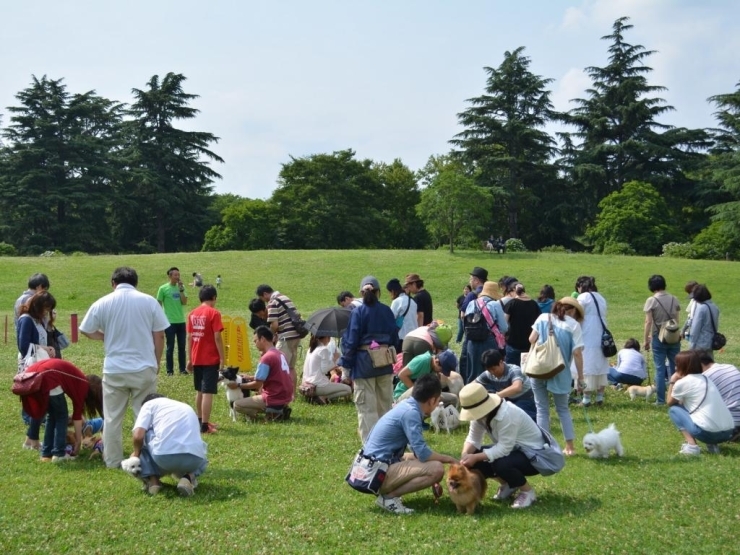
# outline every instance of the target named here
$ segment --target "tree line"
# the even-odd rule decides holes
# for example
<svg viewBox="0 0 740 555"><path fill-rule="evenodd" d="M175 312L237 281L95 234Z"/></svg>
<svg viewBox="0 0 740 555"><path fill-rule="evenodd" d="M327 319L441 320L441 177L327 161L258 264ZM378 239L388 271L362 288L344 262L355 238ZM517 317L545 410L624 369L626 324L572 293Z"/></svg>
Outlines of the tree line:
<svg viewBox="0 0 740 555"><path fill-rule="evenodd" d="M717 109L715 128L693 129L669 126L660 119L673 108L659 96L665 89L649 82L651 50L625 41L631 26L625 17L615 20L611 33L601 38L609 44L607 65L585 68L591 83L569 112L556 112L551 101L551 79L533 74L523 47L506 52L499 67L486 67L484 93L467 100L467 108L457 115L461 131L450 139L451 152L430 157L425 167L415 173L398 159L390 163L358 159L351 149L294 158L283 164L273 194L266 200L212 194L211 183L219 177L208 163L222 160L208 148L218 140L212 134L179 131L172 122L196 116L182 87L183 75L168 74L160 83L155 75L143 91L136 90L130 107L88 93L69 96L60 81L36 80L17 96L22 106L13 108L0 159L0 239L26 253L44 247L97 252L186 250L406 248L471 245L491 235L518 238L530 249L591 249L596 252L714 258L740 255L740 89L707 99ZM553 135L546 130L555 123L566 130Z"/></svg>

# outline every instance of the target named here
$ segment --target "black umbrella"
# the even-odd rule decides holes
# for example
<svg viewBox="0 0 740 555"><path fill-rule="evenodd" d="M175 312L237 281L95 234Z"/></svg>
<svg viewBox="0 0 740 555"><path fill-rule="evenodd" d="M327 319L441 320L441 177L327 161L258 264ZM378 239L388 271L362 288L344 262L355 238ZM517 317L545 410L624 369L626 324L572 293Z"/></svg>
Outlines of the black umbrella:
<svg viewBox="0 0 740 555"><path fill-rule="evenodd" d="M306 322L305 326L312 334L320 336L340 337L348 326L352 310L341 307L331 307L318 310L311 315Z"/></svg>

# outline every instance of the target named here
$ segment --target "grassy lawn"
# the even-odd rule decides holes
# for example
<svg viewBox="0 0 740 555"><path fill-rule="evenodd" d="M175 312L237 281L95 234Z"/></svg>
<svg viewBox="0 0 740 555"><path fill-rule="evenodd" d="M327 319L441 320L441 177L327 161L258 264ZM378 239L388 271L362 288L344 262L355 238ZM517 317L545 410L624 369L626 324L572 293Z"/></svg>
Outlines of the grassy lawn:
<svg viewBox="0 0 740 555"><path fill-rule="evenodd" d="M584 456L582 446L558 476L531 479L539 500L532 508L520 512L488 499L473 517L459 516L446 494L436 506L430 490L406 496L403 501L417 512L404 518L380 512L372 497L356 493L342 482L352 456L359 447L354 406L344 401L322 408L295 401L291 422L271 425L229 421L224 394L215 399L213 420L221 426L218 434L208 437L210 466L193 498L179 498L170 477L159 495L151 498L140 492L139 483L120 471L106 470L101 461L82 458L65 465L40 464L34 452L20 450L25 431L19 416L20 403L8 390L16 365L15 331L12 324L12 305L34 271L48 274L58 305L58 328L68 333L71 313L82 316L93 301L110 291L110 275L114 267L128 264L138 270L141 290L154 295L170 266L179 266L185 279L197 270L212 284L219 273L224 278L217 307L226 315L248 317L247 305L259 283L267 283L290 296L305 316L316 309L336 304L336 295L343 289L356 291L364 274L375 274L383 286L391 278L419 272L434 299L435 317L455 323L455 302L473 266L485 266L494 280L505 274L516 276L534 297L545 282L553 285L559 297L570 293L579 274L594 275L609 305L609 325L620 347L629 336L642 340L643 304L648 295L647 278L655 272L666 276L668 291L678 296L685 310L684 283L691 279L707 283L722 314L721 330L728 338L726 350L716 355L719 362L740 363L740 335L734 325L740 315L740 265L734 263L572 254L509 254L501 256L479 252L409 251L272 251L131 256L36 258L4 258L0 302L9 321L6 342L0 345L4 394L0 395L0 415L5 423L6 448L0 455L0 544L6 553L378 553L483 552L550 553L700 553L737 552L737 474L740 444L722 446L722 455L687 459L677 454L683 439L669 421L666 410L609 390L605 407L589 409L588 418L597 430L616 422L627 456L596 462ZM87 372L102 372L102 344L83 338L64 352L65 357ZM193 403L192 379L161 376L159 390L167 396ZM466 433L465 426L452 434L428 435L432 449L458 456ZM579 440L589 429L583 409L572 410ZM191 307L198 299L191 287Z"/></svg>

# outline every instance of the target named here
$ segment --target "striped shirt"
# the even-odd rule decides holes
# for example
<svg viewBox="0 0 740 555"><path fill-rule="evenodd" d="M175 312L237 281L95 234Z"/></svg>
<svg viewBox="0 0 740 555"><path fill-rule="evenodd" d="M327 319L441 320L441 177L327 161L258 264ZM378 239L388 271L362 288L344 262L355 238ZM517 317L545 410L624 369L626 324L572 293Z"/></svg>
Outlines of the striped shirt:
<svg viewBox="0 0 740 555"><path fill-rule="evenodd" d="M267 320L268 324L277 321L278 325L278 337L281 339L292 339L300 337L293 324L286 306L295 310L295 305L291 299L276 290L271 296L270 302L268 304L268 316Z"/></svg>
<svg viewBox="0 0 740 555"><path fill-rule="evenodd" d="M728 364L717 364L715 363L702 373L712 381L719 391L722 398L732 415L735 427L740 426L740 372L735 366Z"/></svg>

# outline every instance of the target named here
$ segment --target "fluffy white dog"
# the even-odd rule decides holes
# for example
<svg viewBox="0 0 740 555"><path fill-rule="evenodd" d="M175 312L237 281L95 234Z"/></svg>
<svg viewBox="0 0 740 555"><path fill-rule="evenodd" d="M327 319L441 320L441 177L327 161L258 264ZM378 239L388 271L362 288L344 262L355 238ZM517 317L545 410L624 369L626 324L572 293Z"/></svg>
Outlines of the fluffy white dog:
<svg viewBox="0 0 740 555"><path fill-rule="evenodd" d="M431 424L437 434L442 430L446 430L449 434L451 430L458 428L460 424L459 413L455 407L451 405L445 407L442 401L440 402L437 408L435 408L430 417Z"/></svg>
<svg viewBox="0 0 740 555"><path fill-rule="evenodd" d="M121 464L122 469L134 477L139 477L141 472L141 466L139 457L132 456L122 461Z"/></svg>
<svg viewBox="0 0 740 555"><path fill-rule="evenodd" d="M594 458L608 458L613 449L620 458L624 455L624 450L620 440L620 434L613 423L609 427L597 433L589 433L584 436L583 441L584 449L589 453L589 457Z"/></svg>
<svg viewBox="0 0 740 555"><path fill-rule="evenodd" d="M654 385L644 386L646 387L638 386L631 386L627 388L627 392L629 396L631 401L634 401L636 397L645 397L646 401L647 402L651 396L655 393L656 389Z"/></svg>

